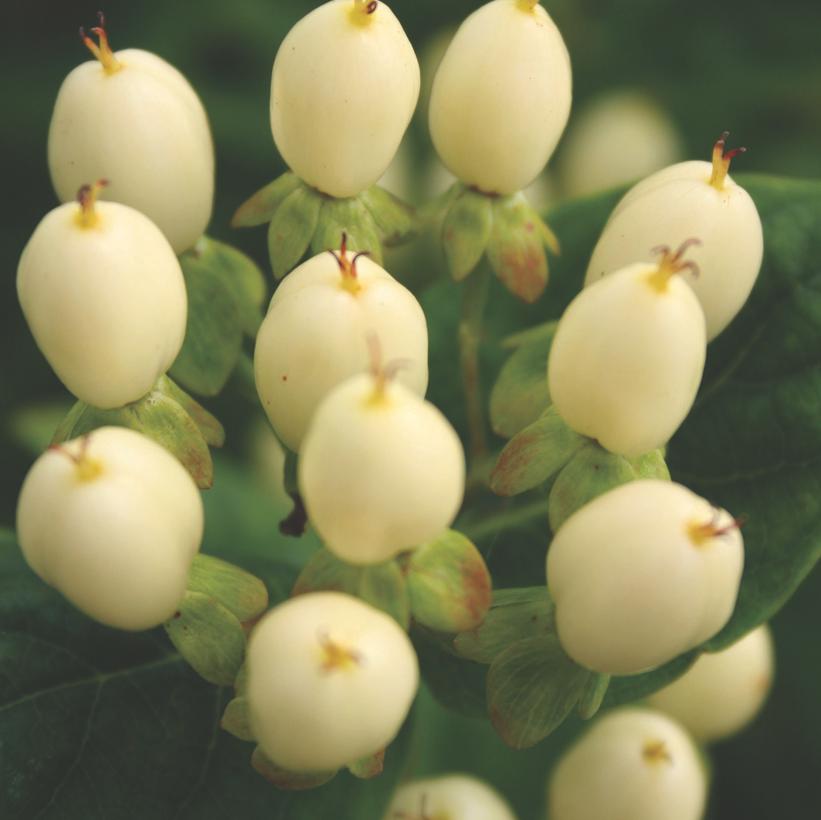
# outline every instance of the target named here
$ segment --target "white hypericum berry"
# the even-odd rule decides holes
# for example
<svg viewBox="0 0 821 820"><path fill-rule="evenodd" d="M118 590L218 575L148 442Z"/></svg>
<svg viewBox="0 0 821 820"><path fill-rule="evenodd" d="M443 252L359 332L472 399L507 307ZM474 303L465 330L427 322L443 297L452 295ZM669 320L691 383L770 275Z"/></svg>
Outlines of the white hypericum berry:
<svg viewBox="0 0 821 820"><path fill-rule="evenodd" d="M457 774L409 782L399 788L383 820L435 820L440 817L455 820L516 820L514 813L505 800L492 788L481 780L470 776Z"/></svg>
<svg viewBox="0 0 821 820"><path fill-rule="evenodd" d="M737 598L744 558L743 542L737 522L725 511L717 509L681 485L662 480L644 480L627 483L593 500L562 524L547 552L547 583L556 608L557 636L568 655L583 666L605 674L632 675L661 665L714 636L728 622Z"/></svg>
<svg viewBox="0 0 821 820"><path fill-rule="evenodd" d="M706 353L705 321L697 299L680 274L689 269L692 276L699 274L693 263L682 261L683 252L697 241L689 240L675 254L664 247L660 264L633 264L581 291L562 316L551 348L548 365L549 391L557 410L571 428L596 440L609 451L631 458L665 446L691 409L702 377Z"/></svg>
<svg viewBox="0 0 821 820"><path fill-rule="evenodd" d="M463 500L465 472L464 452L457 434L440 411L377 368L375 373L356 376L334 389L319 406L300 452L298 480L309 518L328 548L344 561L356 564L378 563L439 536L453 521Z"/></svg>
<svg viewBox="0 0 821 820"><path fill-rule="evenodd" d="M696 294L705 313L708 340L715 338L734 318L746 302L760 270L763 256L763 230L756 207L749 194L728 176L731 160L744 149L738 149L725 153L726 133L715 145L712 163L696 161L681 163L662 170L641 182L628 192L613 212L593 253L587 272L586 283L590 284L628 264L649 260L649 249L658 242L675 246L691 236L700 236L703 245L692 254L702 274L687 281Z"/></svg>
<svg viewBox="0 0 821 820"><path fill-rule="evenodd" d="M334 592L319 592L298 596L274 608L255 626L248 644L247 694L252 732L264 752L275 764L291 772L332 772L343 766L381 751L394 739L409 710L418 686L418 662L408 636L391 617L348 595Z"/></svg>
<svg viewBox="0 0 821 820"><path fill-rule="evenodd" d="M681 139L675 126L654 100L637 91L623 90L606 94L590 103L574 116L558 158L560 177L564 194L569 197L583 196L640 179L677 161L682 153Z"/></svg>
<svg viewBox="0 0 821 820"><path fill-rule="evenodd" d="M184 594L191 563L199 548L203 529L203 510L200 495L192 479L175 457L149 438L124 428L104 427L86 436L49 449L33 464L22 487L17 510L17 531L24 557L34 571L87 615L107 625L131 631L153 628L172 616Z"/></svg>
<svg viewBox="0 0 821 820"><path fill-rule="evenodd" d="M181 347L186 330L187 298L182 270L171 246L158 228L140 212L119 203L95 201L101 183L81 188L77 203L67 203L49 212L39 224L21 255L17 273L17 291L25 317L39 347L62 382L79 400L103 409L122 406L144 396L173 363Z"/></svg>
<svg viewBox="0 0 821 820"><path fill-rule="evenodd" d="M178 254L192 247L205 232L211 216L214 186L214 152L208 121L199 98L182 74L160 57L137 48L111 52L102 18L100 26L91 30L99 36L99 45L83 34L83 40L96 58L77 67L66 77L57 96L48 136L48 161L53 184L61 202L71 201L79 187L90 179L106 178L112 181L106 193L107 198L131 206L148 216L162 231Z"/></svg>
<svg viewBox="0 0 821 820"><path fill-rule="evenodd" d="M620 709L600 718L561 759L550 780L548 791L549 820L604 820L609 817L624 820L702 820L707 796L707 777L696 748L682 728L663 715L645 709Z"/></svg>
<svg viewBox="0 0 821 820"><path fill-rule="evenodd" d="M415 53L398 19L382 0L330 0L307 15L294 26L280 45L273 67L271 98L271 125L276 146L286 163L301 179L326 194L341 198L354 196L377 182L391 162L414 112L420 91L420 72Z"/></svg>
<svg viewBox="0 0 821 820"><path fill-rule="evenodd" d="M344 235L340 252L324 253L307 261L289 275L276 290L257 337L255 356L256 385L264 408L278 436L291 450L298 450L317 407L331 389L352 376L367 370L369 362L368 338L375 335L387 361L402 360L403 366L396 377L419 396L424 396L428 381L428 339L425 315L414 295L364 254L349 256Z"/></svg>
<svg viewBox="0 0 821 820"><path fill-rule="evenodd" d="M681 722L695 738L703 742L711 742L731 736L752 722L762 707L772 684L774 663L772 639L769 629L763 625L723 651L703 654L683 676L649 698L649 704Z"/></svg>
<svg viewBox="0 0 821 820"><path fill-rule="evenodd" d="M467 18L455 35L437 71L432 90L430 106L430 131L437 152L448 169L465 183L487 193L511 194L525 188L542 172L563 131L570 113L572 85L569 55L559 31L538 0L492 0Z"/></svg>

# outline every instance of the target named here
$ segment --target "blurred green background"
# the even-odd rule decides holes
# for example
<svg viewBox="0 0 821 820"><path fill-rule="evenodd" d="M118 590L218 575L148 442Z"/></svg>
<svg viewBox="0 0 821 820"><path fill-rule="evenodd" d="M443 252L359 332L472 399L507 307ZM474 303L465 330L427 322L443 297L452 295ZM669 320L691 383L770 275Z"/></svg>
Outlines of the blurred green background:
<svg viewBox="0 0 821 820"><path fill-rule="evenodd" d="M743 169L803 177L821 177L821 4L815 0L783 0L779 4L731 0L719 4L702 0L544 0L564 35L573 61L576 110L608 90L640 89L662 105L682 137L684 156L706 158L716 135L725 128L752 150L742 159ZM0 227L1 291L0 351L0 526L13 524L15 497L33 454L21 442L19 422L33 418L26 408L51 400L68 398L37 350L20 314L15 291L17 257L38 220L56 204L46 168L46 136L52 105L62 79L71 68L88 57L76 34L79 25L93 26L99 3L73 0L4 0L5 36L0 58L0 161L4 192ZM105 6L113 48L137 46L156 52L181 69L201 95L211 118L217 152L217 203L210 233L246 249L267 271L264 230L235 233L227 227L231 213L244 198L283 170L269 134L268 109L270 70L276 48L291 25L316 4L307 0L200 0L188 3L111 0ZM821 647L816 634L821 618L821 580L816 573L774 623L780 667L776 690L761 720L744 735L715 749L716 776L711 818L817 820L821 815ZM527 820L537 818L553 740L526 754L507 753L484 724L449 717L431 702L426 704L415 760L418 771L468 768L496 781ZM454 26L479 3L463 0L394 0L392 6L422 56L438 31ZM241 444L249 410L223 398L213 405L228 424L229 442ZM429 150L423 117L416 118L407 155L412 169L418 168Z"/></svg>

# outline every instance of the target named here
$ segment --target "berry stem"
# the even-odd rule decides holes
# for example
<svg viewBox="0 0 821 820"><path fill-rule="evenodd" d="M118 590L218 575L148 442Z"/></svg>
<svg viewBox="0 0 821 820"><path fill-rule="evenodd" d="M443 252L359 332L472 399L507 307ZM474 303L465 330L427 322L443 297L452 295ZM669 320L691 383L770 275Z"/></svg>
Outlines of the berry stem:
<svg viewBox="0 0 821 820"><path fill-rule="evenodd" d="M95 207L100 191L108 185L108 181L104 179L100 179L92 185L87 184L82 186L77 193L76 199L80 206L80 211L77 216L76 220L78 225L83 228L92 228L97 225L99 218Z"/></svg>
<svg viewBox="0 0 821 820"><path fill-rule="evenodd" d="M486 458L488 452L484 404L482 394L479 354L481 341L483 317L487 300L490 279L488 270L485 265L480 265L475 272L460 284L460 317L458 336L463 387L466 403L471 461L473 467Z"/></svg>
<svg viewBox="0 0 821 820"><path fill-rule="evenodd" d="M114 74L122 68L122 64L117 60L110 46L105 26L105 18L102 11L98 12L98 26L92 28L90 31L98 37L98 43L95 43L93 39L87 35L84 28L80 27L79 31L81 39L86 46L100 63L107 74Z"/></svg>
<svg viewBox="0 0 821 820"><path fill-rule="evenodd" d="M720 191L725 188L726 180L733 159L737 156L746 152L746 148L742 147L726 151L726 142L729 136L729 132L725 131L714 145L712 159L712 175L708 183Z"/></svg>

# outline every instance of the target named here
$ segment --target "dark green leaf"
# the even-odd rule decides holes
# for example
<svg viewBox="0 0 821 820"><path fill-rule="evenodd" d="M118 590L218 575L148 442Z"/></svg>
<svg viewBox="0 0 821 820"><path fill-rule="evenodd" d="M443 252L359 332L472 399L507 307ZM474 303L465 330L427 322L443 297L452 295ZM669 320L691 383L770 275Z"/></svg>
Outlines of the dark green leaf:
<svg viewBox="0 0 821 820"><path fill-rule="evenodd" d="M306 565L295 584L293 594L297 595L317 591L339 591L355 596L392 616L403 628L408 629L410 617L410 608L406 583L396 562L392 561L377 565L355 566L342 562L325 548L316 553Z"/></svg>
<svg viewBox="0 0 821 820"><path fill-rule="evenodd" d="M179 354L170 371L171 377L199 395L215 396L222 390L236 363L240 353L243 333L240 311L231 285L226 279L214 256L205 245L199 244L180 257L188 296L188 315L185 340Z"/></svg>
<svg viewBox="0 0 821 820"><path fill-rule="evenodd" d="M490 399L490 414L491 424L496 434L510 438L537 420L551 404L547 379L547 361L556 325L551 323L549 331L530 342L521 345L505 363L493 388Z"/></svg>
<svg viewBox="0 0 821 820"><path fill-rule="evenodd" d="M347 249L352 252L367 252L372 260L381 264L382 258L381 245L377 228L371 213L358 198L342 199L325 198L319 215L318 222L311 246L313 254L319 254L329 250L339 250L343 233L347 235Z"/></svg>
<svg viewBox="0 0 821 820"><path fill-rule="evenodd" d="M489 242L493 225L493 215L492 198L466 188L451 205L446 214L442 228L442 242L451 275L456 281L460 281L469 275L476 267L484 254Z"/></svg>
<svg viewBox="0 0 821 820"><path fill-rule="evenodd" d="M552 405L537 421L525 428L510 440L503 450L491 475L490 483L492 491L502 496L513 496L536 487L555 475L589 440L570 429Z"/></svg>
<svg viewBox="0 0 821 820"><path fill-rule="evenodd" d="M297 176L291 172L287 172L259 190L241 205L232 217L231 226L235 228L251 227L267 223L272 219L275 213L286 197L303 184Z"/></svg>
<svg viewBox="0 0 821 820"><path fill-rule="evenodd" d="M374 185L358 196L359 200L363 203L370 213L378 230L381 241L386 246L392 246L408 240L417 229L417 218L414 210L392 194L384 189Z"/></svg>
<svg viewBox="0 0 821 820"><path fill-rule="evenodd" d="M187 589L191 592L200 593L214 599L234 615L241 624L255 619L264 612L268 604L268 595L264 583L252 574L218 558L211 556L200 554L195 557L188 578Z"/></svg>
<svg viewBox="0 0 821 820"><path fill-rule="evenodd" d="M572 662L565 654L554 635L545 635L537 638L527 638L516 642L498 656L490 667L487 678L487 699L491 722L506 744L516 749L529 748L553 732L567 717L579 702L585 692L591 673Z"/></svg>
<svg viewBox="0 0 821 820"><path fill-rule="evenodd" d="M493 226L487 249L489 261L496 274L511 293L528 303L534 302L543 294L548 278L548 267L541 221L522 194L500 198L493 202Z"/></svg>
<svg viewBox="0 0 821 820"><path fill-rule="evenodd" d="M654 670L636 676L621 676L611 678L609 687L604 700L604 706L608 708L641 700L668 685L686 672L697 659L699 651L689 652Z"/></svg>
<svg viewBox="0 0 821 820"><path fill-rule="evenodd" d="M323 197L305 186L299 186L288 195L277 209L270 223L268 234L268 248L273 272L276 279L281 279L297 265L308 250L317 227L319 215L323 202Z"/></svg>
<svg viewBox="0 0 821 820"><path fill-rule="evenodd" d="M182 656L204 680L220 686L232 686L244 658L246 638L239 620L217 600L203 593L187 591L178 608L178 612L165 624L165 629L171 641Z"/></svg>
<svg viewBox="0 0 821 820"><path fill-rule="evenodd" d="M415 549L405 561L404 570L413 618L422 625L437 631L454 633L474 628L482 622L491 603L492 594L490 574L481 555L469 539L454 530L448 530L438 538Z"/></svg>

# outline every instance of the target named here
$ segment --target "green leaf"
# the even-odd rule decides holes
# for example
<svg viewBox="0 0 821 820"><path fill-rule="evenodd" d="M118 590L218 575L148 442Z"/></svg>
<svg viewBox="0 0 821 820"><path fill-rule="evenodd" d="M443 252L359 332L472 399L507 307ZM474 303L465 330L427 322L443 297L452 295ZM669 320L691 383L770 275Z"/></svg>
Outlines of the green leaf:
<svg viewBox="0 0 821 820"><path fill-rule="evenodd" d="M465 188L447 211L442 228L442 242L446 258L451 274L456 281L460 281L468 276L476 267L484 254L489 242L493 225L493 213L492 198Z"/></svg>
<svg viewBox="0 0 821 820"><path fill-rule="evenodd" d="M367 252L372 260L381 264L382 254L378 231L373 217L370 212L358 198L340 199L326 198L323 202L314 236L311 245L313 254L319 254L329 250L339 250L343 233L347 235L347 249L352 252Z"/></svg>
<svg viewBox="0 0 821 820"><path fill-rule="evenodd" d="M588 678L587 683L577 705L577 713L585 720L590 720L597 714L602 706L610 684L611 679L610 676L601 674L591 674Z"/></svg>
<svg viewBox="0 0 821 820"><path fill-rule="evenodd" d="M355 596L392 616L405 629L409 628L410 608L406 583L396 562L392 561L377 565L355 566L342 562L325 548L316 553L306 565L296 582L293 591L294 595L318 591L339 591Z"/></svg>
<svg viewBox="0 0 821 820"><path fill-rule="evenodd" d="M179 818L183 820L225 820L226 813L248 820L269 820L273 817L304 820L332 817L344 820L382 817L407 760L412 724L410 720L386 754L384 774L365 783L344 772L314 791L297 794L278 792L250 767L251 747L218 728L229 693L202 681L169 645L163 631L128 633L106 628L83 616L27 569L10 533L0 532L0 778L0 818Z"/></svg>
<svg viewBox="0 0 821 820"><path fill-rule="evenodd" d="M552 405L540 419L524 429L510 440L503 450L491 475L490 484L492 490L500 496L512 496L534 488L548 480L560 470L589 440L570 429Z"/></svg>
<svg viewBox="0 0 821 820"><path fill-rule="evenodd" d="M372 215L382 243L388 247L396 245L408 240L417 230L417 217L414 209L386 190L377 186L372 186L357 197Z"/></svg>
<svg viewBox="0 0 821 820"><path fill-rule="evenodd" d="M448 530L438 538L417 548L408 557L403 566L410 602L411 614L418 623L436 631L455 633L473 628L481 624L490 606L492 597L491 578L483 558L472 542L459 532Z"/></svg>
<svg viewBox="0 0 821 820"><path fill-rule="evenodd" d="M490 419L494 432L509 439L537 420L551 404L547 378L547 361L557 323L550 323L548 331L534 340L518 347L502 368L491 393L490 402Z"/></svg>
<svg viewBox="0 0 821 820"><path fill-rule="evenodd" d="M585 693L591 673L572 662L565 654L554 634L533 638L527 638L516 642L498 656L491 665L487 679L487 701L492 724L506 744L515 749L525 749L531 747L554 731L566 719Z"/></svg>
<svg viewBox="0 0 821 820"><path fill-rule="evenodd" d="M609 452L592 440L577 453L559 473L550 491L548 507L550 525L554 533L573 514L595 498L621 485L637 479L651 478L668 481L670 476L661 451L657 450L634 459L629 459Z"/></svg>
<svg viewBox="0 0 821 820"><path fill-rule="evenodd" d="M103 410L86 405L80 402L73 408L64 424L60 426L54 440L55 444L90 433L97 428L110 425L124 427L142 433L160 444L177 457L201 489L209 489L213 483L213 463L207 443L195 422L175 400L156 389L139 401L117 409Z"/></svg>
<svg viewBox="0 0 821 820"><path fill-rule="evenodd" d="M493 227L487 249L488 260L496 274L509 291L527 303L535 302L543 293L548 281L548 267L541 221L522 194L517 194L509 197L498 198L493 203Z"/></svg>
<svg viewBox="0 0 821 820"><path fill-rule="evenodd" d="M279 207L292 192L303 185L300 179L291 172L287 172L257 191L237 209L233 216L230 225L235 228L252 227L267 223L271 220Z"/></svg>
<svg viewBox="0 0 821 820"><path fill-rule="evenodd" d="M263 582L252 574L216 557L199 554L193 560L187 583L187 591L202 594L217 601L243 624L260 616L268 606L268 594Z"/></svg>
<svg viewBox="0 0 821 820"><path fill-rule="evenodd" d="M171 377L199 395L215 396L221 391L236 364L241 348L243 331L240 312L231 283L227 282L218 260L209 249L209 242L205 240L180 257L188 298L188 315L185 339L181 350L170 371Z"/></svg>
<svg viewBox="0 0 821 820"><path fill-rule="evenodd" d="M277 209L270 223L268 234L268 247L273 272L276 279L281 279L297 265L310 247L312 238L317 227L319 216L324 197L301 184L288 194Z"/></svg>
<svg viewBox="0 0 821 820"><path fill-rule="evenodd" d="M510 645L523 638L535 638L554 633L554 609L545 585L539 587L495 590L491 607L483 623L474 629L460 633L454 640L454 648L461 657L485 664L490 664Z"/></svg>
<svg viewBox="0 0 821 820"><path fill-rule="evenodd" d="M221 686L229 686L233 684L244 658L246 638L239 620L217 600L203 593L187 591L175 614L164 626L171 641L182 656L200 676L209 682Z"/></svg>

